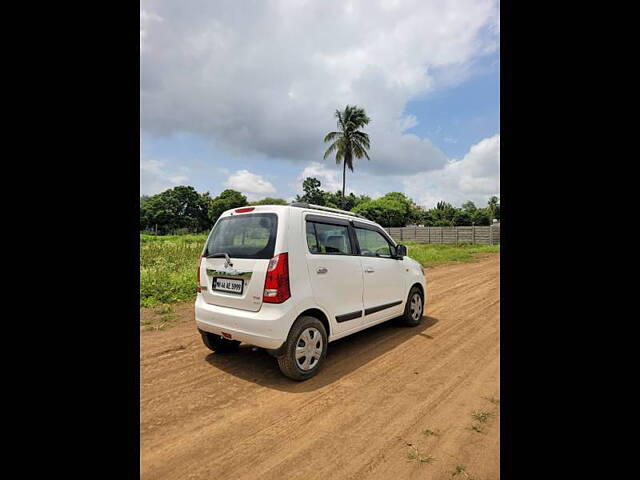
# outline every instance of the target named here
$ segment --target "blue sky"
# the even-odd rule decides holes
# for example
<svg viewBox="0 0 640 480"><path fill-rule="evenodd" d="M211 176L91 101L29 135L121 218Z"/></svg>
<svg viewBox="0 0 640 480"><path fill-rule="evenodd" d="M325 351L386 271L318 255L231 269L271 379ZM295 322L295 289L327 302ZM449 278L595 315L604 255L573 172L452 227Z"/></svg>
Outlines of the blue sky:
<svg viewBox="0 0 640 480"><path fill-rule="evenodd" d="M407 104L406 112L417 117L419 124L408 131L417 135L431 138L445 154L452 158L462 158L472 145L499 132L499 56L495 54L490 57L491 64L478 69L470 78L459 85L430 95L423 99L411 101Z"/></svg>
<svg viewBox="0 0 640 480"><path fill-rule="evenodd" d="M298 1L279 11L282 2L263 2L239 25L233 2L210 6L206 2L193 12L168 2L142 0L141 13L141 194L153 194L176 185L186 184L215 195L227 187L240 190L251 200L272 196L290 199L300 192L302 177L317 176L328 190L341 186L341 170L332 159L322 160L323 135L334 126L333 111L347 103L363 106L373 119L368 131L372 138L371 161L357 160L355 173L347 173L347 190L374 196L400 190L427 207L442 199L458 205L469 199L483 205L492 194L499 194L499 22L495 2L446 2L435 7L419 2L350 3L352 9L362 8L361 26L335 24L321 10L297 10ZM332 24L339 39L327 40L323 22ZM438 27L436 35L423 28L431 21ZM283 44L289 48L292 43L299 47L283 55ZM257 38L246 38L255 31L264 33ZM339 1L335 8L346 8ZM284 22L281 29L273 22Z"/></svg>

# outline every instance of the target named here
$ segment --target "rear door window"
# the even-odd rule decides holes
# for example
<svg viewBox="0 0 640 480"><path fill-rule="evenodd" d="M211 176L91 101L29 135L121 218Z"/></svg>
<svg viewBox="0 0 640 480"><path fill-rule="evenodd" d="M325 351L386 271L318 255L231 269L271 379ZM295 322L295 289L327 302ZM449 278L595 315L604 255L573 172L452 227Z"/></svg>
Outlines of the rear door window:
<svg viewBox="0 0 640 480"><path fill-rule="evenodd" d="M338 255L343 254L348 255L352 253L348 228L346 225L332 225L307 221L307 225L306 229L308 246L311 253L337 254Z"/></svg>
<svg viewBox="0 0 640 480"><path fill-rule="evenodd" d="M219 220L214 229L205 250L205 256L211 255L215 253L227 253L230 257L254 259L269 259L273 257L277 232L277 215L273 213L258 213L224 217Z"/></svg>

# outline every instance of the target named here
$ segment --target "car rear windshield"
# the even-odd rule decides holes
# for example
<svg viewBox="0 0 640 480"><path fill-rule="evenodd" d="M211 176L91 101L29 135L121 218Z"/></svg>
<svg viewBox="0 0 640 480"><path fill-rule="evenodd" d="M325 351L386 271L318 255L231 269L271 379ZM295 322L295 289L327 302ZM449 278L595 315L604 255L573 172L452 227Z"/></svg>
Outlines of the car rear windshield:
<svg viewBox="0 0 640 480"><path fill-rule="evenodd" d="M220 219L215 226L205 250L205 256L220 253L227 253L230 257L254 259L269 259L273 257L277 232L277 215L273 213L259 213L225 217Z"/></svg>

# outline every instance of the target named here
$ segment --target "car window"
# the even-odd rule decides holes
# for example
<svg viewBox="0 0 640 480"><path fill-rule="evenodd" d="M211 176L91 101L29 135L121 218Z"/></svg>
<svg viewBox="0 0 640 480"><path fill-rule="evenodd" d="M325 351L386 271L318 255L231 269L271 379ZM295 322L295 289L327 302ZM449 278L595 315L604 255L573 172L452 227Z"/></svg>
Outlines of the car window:
<svg viewBox="0 0 640 480"><path fill-rule="evenodd" d="M345 254L351 254L351 247L349 238L348 227L341 225L333 225L311 222L307 222L307 241L310 253Z"/></svg>
<svg viewBox="0 0 640 480"><path fill-rule="evenodd" d="M391 257L391 247L387 240L378 232L366 229L356 228L355 230L360 248L361 255L365 256L384 257Z"/></svg>
<svg viewBox="0 0 640 480"><path fill-rule="evenodd" d="M256 259L268 259L273 257L277 228L277 215L270 213L260 213L235 216L222 217L215 226L206 248L205 255L210 255L216 253L227 253L230 257Z"/></svg>
<svg viewBox="0 0 640 480"><path fill-rule="evenodd" d="M317 241L314 224L310 222L306 222L306 232L307 242L309 249L310 253L319 253L320 251Z"/></svg>

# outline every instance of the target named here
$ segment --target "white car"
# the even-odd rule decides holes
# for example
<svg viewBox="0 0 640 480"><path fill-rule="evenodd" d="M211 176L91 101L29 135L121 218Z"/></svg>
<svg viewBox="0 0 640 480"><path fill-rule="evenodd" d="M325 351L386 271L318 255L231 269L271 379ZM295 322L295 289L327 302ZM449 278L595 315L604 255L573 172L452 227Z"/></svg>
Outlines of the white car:
<svg viewBox="0 0 640 480"><path fill-rule="evenodd" d="M295 380L305 380L316 374L325 359L328 343L393 318L408 326L418 326L423 314L427 283L421 265L407 256L407 247L398 244L376 223L350 212L301 203L283 206L270 205L239 208L223 212L210 233L202 253L198 270L198 290L195 306L195 319L205 345L215 352L233 351L243 342L263 348L276 358L283 374Z"/></svg>

